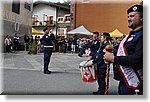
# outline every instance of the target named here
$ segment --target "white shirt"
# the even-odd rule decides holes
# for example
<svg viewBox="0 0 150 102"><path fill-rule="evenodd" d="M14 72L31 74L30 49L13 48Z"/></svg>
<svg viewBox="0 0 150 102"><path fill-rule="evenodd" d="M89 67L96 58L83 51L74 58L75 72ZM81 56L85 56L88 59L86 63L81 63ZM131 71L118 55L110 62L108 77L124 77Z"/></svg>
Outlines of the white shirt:
<svg viewBox="0 0 150 102"><path fill-rule="evenodd" d="M5 43L4 41L5 45L11 45L12 40L9 38L5 38Z"/></svg>

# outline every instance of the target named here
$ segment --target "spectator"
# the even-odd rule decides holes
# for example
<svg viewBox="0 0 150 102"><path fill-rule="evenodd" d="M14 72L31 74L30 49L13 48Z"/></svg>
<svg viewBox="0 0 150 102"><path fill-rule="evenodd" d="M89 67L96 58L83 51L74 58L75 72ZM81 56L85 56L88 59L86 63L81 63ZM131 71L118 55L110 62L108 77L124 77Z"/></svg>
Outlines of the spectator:
<svg viewBox="0 0 150 102"><path fill-rule="evenodd" d="M11 37L10 39L9 35L7 35L4 42L6 47L6 52L9 53L11 52L12 42Z"/></svg>

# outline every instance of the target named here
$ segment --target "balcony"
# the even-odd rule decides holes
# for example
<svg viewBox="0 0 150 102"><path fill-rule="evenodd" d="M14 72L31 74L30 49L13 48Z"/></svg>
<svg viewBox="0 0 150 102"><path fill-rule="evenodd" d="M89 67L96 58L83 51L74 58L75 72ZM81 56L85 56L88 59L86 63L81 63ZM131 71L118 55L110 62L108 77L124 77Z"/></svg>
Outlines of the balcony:
<svg viewBox="0 0 150 102"><path fill-rule="evenodd" d="M50 27L54 27L56 25L56 21L33 21L32 26L35 27L46 27L44 26Z"/></svg>
<svg viewBox="0 0 150 102"><path fill-rule="evenodd" d="M70 27L70 22L58 22L57 25L57 27L61 28L65 28Z"/></svg>

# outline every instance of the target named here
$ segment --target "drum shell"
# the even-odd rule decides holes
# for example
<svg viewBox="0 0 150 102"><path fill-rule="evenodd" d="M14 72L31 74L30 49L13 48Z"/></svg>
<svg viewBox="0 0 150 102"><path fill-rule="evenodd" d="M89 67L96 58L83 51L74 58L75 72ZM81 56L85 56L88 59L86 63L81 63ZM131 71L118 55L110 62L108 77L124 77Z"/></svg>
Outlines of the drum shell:
<svg viewBox="0 0 150 102"><path fill-rule="evenodd" d="M81 74L83 82L93 82L97 80L98 78L98 76L96 70L96 64L92 64L94 65L84 66L80 66Z"/></svg>

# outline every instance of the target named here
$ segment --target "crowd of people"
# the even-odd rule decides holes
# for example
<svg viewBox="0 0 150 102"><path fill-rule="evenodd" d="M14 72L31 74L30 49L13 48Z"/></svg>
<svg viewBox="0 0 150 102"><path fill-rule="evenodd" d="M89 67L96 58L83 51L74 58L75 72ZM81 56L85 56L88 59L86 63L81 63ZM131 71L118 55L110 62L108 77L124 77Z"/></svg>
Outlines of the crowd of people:
<svg viewBox="0 0 150 102"><path fill-rule="evenodd" d="M16 32L13 37L9 37L11 36L7 35L4 41L5 47L7 53L12 53L14 50L14 52L23 50L28 51L29 49L29 45L32 45L34 40L32 35L30 36L26 34L23 36L18 36ZM24 46L22 49L21 44L22 46L21 41L24 40L23 46Z"/></svg>
<svg viewBox="0 0 150 102"><path fill-rule="evenodd" d="M85 50L87 49L87 45L91 43L92 42L92 38L89 39L85 38L71 38L57 37L59 38L56 37L55 41L54 39L54 50L53 50L54 52L65 53L78 53L78 54L81 58L84 53L85 55ZM23 38L24 42L23 40L24 44L24 46L23 50L25 51L29 51L29 53L32 48L31 47L33 44L35 47L35 51L36 53L40 53L43 52L43 46L42 39L41 37L36 35L34 38L32 35L30 36L26 34L23 36L18 36L16 33L12 39L8 34L6 37L4 43L5 43L6 51L7 52L9 53L15 51L20 51L20 44L21 46L20 42ZM114 39L110 40L112 41L112 43L116 44L118 43L114 43L119 39L122 39L120 38L115 38L115 41Z"/></svg>

